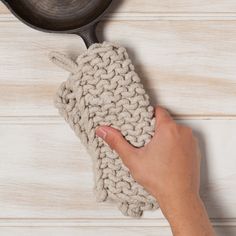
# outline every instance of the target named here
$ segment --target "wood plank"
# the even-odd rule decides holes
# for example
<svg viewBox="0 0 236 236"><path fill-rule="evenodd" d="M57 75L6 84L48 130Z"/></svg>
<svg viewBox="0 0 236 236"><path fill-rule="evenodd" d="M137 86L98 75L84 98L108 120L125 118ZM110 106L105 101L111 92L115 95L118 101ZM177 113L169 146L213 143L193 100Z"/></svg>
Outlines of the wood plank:
<svg viewBox="0 0 236 236"><path fill-rule="evenodd" d="M111 234L115 236L121 236L125 235L130 236L154 236L158 235L165 236L172 236L171 231L168 227L160 228L146 227L138 228L128 227L130 228L114 227L110 228L106 227L99 228L97 227L93 227L71 228L62 228L64 227L56 228L51 227L45 228L23 228L18 227L14 228L2 228L1 231L2 235L7 236L11 236L15 235L22 236L49 236L53 235L62 236L69 235L71 236L75 235L92 236L97 235L110 236Z"/></svg>
<svg viewBox="0 0 236 236"><path fill-rule="evenodd" d="M23 124L16 119L15 124L0 124L0 131L1 135L0 140L0 218L61 218L110 219L126 219L111 202L103 203L96 203L93 191L93 179L91 159L73 133L65 123L45 123ZM204 158L202 170L202 188L201 193L207 206L209 213L212 218L236 218L236 173L235 168L236 162L235 155L236 121L226 121L222 120L216 121L207 121L193 120L191 121L180 121L193 127L200 139ZM146 219L162 219L163 217L160 211L145 213L144 218L137 223L144 224Z"/></svg>
<svg viewBox="0 0 236 236"><path fill-rule="evenodd" d="M106 40L118 42L126 47L152 99L153 104L157 103L167 107L175 116L203 116L207 117L216 116L236 116L236 68L234 64L236 60L236 21L224 21L186 21L176 22L156 21L152 22L140 21L129 22L123 21L112 21L102 23L98 29L99 36L101 37L103 27ZM18 22L0 22L0 50L1 54L0 61L1 68L0 73L1 77L0 84L0 116L57 116L57 112L52 105L52 99L57 88L61 82L67 78L68 74L48 61L47 54L53 50L59 50L74 57L85 49L81 39L72 35L57 35L47 34L35 31Z"/></svg>
<svg viewBox="0 0 236 236"><path fill-rule="evenodd" d="M85 49L81 40L74 36L48 35L30 30L12 17L8 17L9 12L0 2L0 53L0 90L0 157L0 230L2 235L10 236L15 235L59 235L112 235L172 235L167 223L160 211L145 214L142 220L129 219L122 216L111 202L101 204L96 203L92 189L93 185L92 164L90 158L73 133L57 116L57 112L52 105L52 98L59 83L68 75L47 62L47 52L60 48L62 52L69 53L73 57ZM235 59L235 21L225 22L223 20L235 19L236 5L234 0L196 1L178 0L174 2L156 1L131 0L129 1L117 1L111 11L107 18L115 20L108 22L103 22L98 30L101 39L102 28L106 26L104 34L106 39L119 42L128 48L148 91L151 95L153 104L158 103L168 107L177 118L216 118L227 119L236 117L236 84L234 63ZM236 190L235 153L234 146L236 121L217 120L211 121L183 121L182 123L188 124L194 128L200 138L204 158L202 172L202 186L201 193L216 227L217 235L224 236L236 236ZM183 22L159 22L155 20L183 20ZM49 116L43 119L38 116ZM214 20L209 22L199 20Z"/></svg>
<svg viewBox="0 0 236 236"><path fill-rule="evenodd" d="M11 115L57 115L57 111L53 108L52 101L57 87L69 74L56 67L48 59L48 52L59 49L71 55L78 55L81 51L85 49L81 39L72 35L58 35L46 34L35 31L18 22L11 24L12 28L10 30L7 22L1 22L0 25L3 27L0 33L0 51L2 56L0 58L1 67L0 72L1 76L0 85L0 89L5 92L0 94L0 111L1 109L0 115L4 116Z"/></svg>
<svg viewBox="0 0 236 236"><path fill-rule="evenodd" d="M80 228L74 227L76 228L70 227L71 228L57 227L58 228L50 227L43 228L41 227L17 227L11 228L5 227L1 229L1 233L5 236L16 236L14 235L23 236L49 236L53 235L62 236L68 235L72 236L76 235L91 236L97 235L110 236L111 234L115 236L122 236L124 235L129 236L154 236L158 235L165 236L172 236L170 228L166 227L126 227L84 227ZM216 235L219 236L234 236L236 233L236 227L215 227Z"/></svg>
<svg viewBox="0 0 236 236"><path fill-rule="evenodd" d="M125 12L165 12L163 13L170 12L190 12L188 13L197 12L235 12L236 10L236 4L234 0L226 0L222 1L218 0L190 0L192 1L186 0L181 0L171 1L161 0L157 1L153 0L148 2L144 0L130 0L128 1L121 1L119 6L119 3L115 3L118 5L114 5L114 10L112 11ZM119 7L118 9L116 8Z"/></svg>
<svg viewBox="0 0 236 236"><path fill-rule="evenodd" d="M6 227L10 228L11 227L35 227L35 228L39 227L44 228L51 227L55 228L60 227L69 228L95 227L99 228L106 227L133 227L140 228L138 227L161 228L168 228L170 223L165 219L150 218L145 220L141 219L120 218L116 219L91 218L36 218L38 219L32 218L0 218L0 229ZM222 218L220 219L211 219L213 227L218 228L223 227L236 228L236 219L226 219Z"/></svg>
<svg viewBox="0 0 236 236"><path fill-rule="evenodd" d="M70 228L64 228L62 227L58 228L48 227L49 228L22 227L6 228L1 228L1 233L5 236L16 236L14 235L23 236L49 236L53 235L62 236L68 235L72 236L76 235L91 236L97 235L110 236L111 234L115 236L124 236L122 235L131 236L154 236L158 235L165 236L172 236L171 230L167 227L141 227L137 228L129 227L111 227L113 228L104 227L100 228L96 227ZM236 227L216 227L216 236L234 236L236 233Z"/></svg>
<svg viewBox="0 0 236 236"><path fill-rule="evenodd" d="M155 1L155 0L147 2L144 0L130 0L128 1L114 1L113 6L111 10L113 12L130 12L128 13L137 12L152 12L150 13L157 12L200 12L236 12L236 4L234 0L223 0L225 1L217 0L206 0L208 1L200 0L191 0L191 2L187 0L183 0L169 1L163 0ZM0 1L0 14L8 14L9 12L4 5Z"/></svg>
<svg viewBox="0 0 236 236"><path fill-rule="evenodd" d="M236 101L236 82L235 77L236 71L233 62L236 56L235 52L236 44L231 39L236 32L232 27L236 22L227 22L215 21L209 22L201 21L197 22L193 21L175 22L151 22L140 21L138 22L126 22L126 24L119 22L108 22L104 26L106 38L110 41L116 40L120 43L128 48L134 62L140 75L143 79L145 85L152 98L153 104L158 103L168 107L175 115L206 115L210 114L215 115L235 115L235 111L232 110L232 106ZM114 35L121 27L123 33Z"/></svg>

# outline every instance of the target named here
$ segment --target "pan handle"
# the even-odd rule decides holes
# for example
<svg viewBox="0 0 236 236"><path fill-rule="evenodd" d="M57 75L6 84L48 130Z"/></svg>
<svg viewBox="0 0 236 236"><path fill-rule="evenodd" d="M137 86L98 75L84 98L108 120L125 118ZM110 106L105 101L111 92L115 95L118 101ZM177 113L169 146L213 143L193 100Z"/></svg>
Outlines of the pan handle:
<svg viewBox="0 0 236 236"><path fill-rule="evenodd" d="M96 35L96 29L97 23L90 25L84 29L79 31L77 34L83 39L85 43L87 48L93 44L95 43L99 43L99 42Z"/></svg>

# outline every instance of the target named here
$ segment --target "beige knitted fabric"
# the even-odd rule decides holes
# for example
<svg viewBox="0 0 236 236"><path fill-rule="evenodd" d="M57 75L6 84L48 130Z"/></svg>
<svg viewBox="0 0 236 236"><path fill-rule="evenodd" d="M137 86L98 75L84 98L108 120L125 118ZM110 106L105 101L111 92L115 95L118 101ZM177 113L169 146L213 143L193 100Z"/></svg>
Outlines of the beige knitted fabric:
<svg viewBox="0 0 236 236"><path fill-rule="evenodd" d="M92 45L88 50L78 57L75 62L60 53L51 52L51 57L52 61L71 72L69 79L61 85L56 95L55 104L61 114L70 125L82 142L87 148L93 158L96 196L99 201L104 201L109 198L115 201L124 215L135 217L141 216L143 211L155 209L158 207L156 200L134 181L128 170L122 163L118 155L107 146L102 139L98 138L95 134L95 130L98 125L109 125L120 130L125 138L133 145L140 148L149 142L154 132L155 119L153 116L153 108L150 104L149 99L138 76L134 71L134 67L131 62L125 48L106 42Z"/></svg>

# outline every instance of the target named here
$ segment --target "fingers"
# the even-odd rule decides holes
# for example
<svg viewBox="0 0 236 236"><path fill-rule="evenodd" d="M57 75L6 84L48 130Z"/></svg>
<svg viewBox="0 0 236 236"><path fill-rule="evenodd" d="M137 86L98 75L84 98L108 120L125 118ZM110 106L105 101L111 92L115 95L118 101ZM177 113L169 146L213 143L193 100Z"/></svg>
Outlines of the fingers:
<svg viewBox="0 0 236 236"><path fill-rule="evenodd" d="M168 122L173 121L173 118L172 118L167 110L159 106L155 109L156 125L156 129L157 129L164 123Z"/></svg>
<svg viewBox="0 0 236 236"><path fill-rule="evenodd" d="M116 129L113 128L108 126L101 126L96 129L96 135L103 139L111 148L111 149L115 150L118 155L119 155L123 162L128 168L132 168L137 162L137 149L127 142L125 138L122 136L121 132Z"/></svg>

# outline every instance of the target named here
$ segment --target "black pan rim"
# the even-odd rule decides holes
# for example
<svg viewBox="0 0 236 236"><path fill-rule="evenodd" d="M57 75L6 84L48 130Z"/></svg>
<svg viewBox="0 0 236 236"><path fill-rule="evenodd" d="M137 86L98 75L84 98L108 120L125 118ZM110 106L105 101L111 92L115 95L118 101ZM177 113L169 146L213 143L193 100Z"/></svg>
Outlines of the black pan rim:
<svg viewBox="0 0 236 236"><path fill-rule="evenodd" d="M42 32L60 34L78 34L81 32L85 31L94 25L96 25L102 17L106 14L110 7L113 0L108 0L110 1L108 7L95 19L89 23L79 28L72 29L68 30L50 30L39 27L30 23L24 19L18 14L13 10L8 1L9 0L1 0L7 7L13 15L23 23L31 28Z"/></svg>

